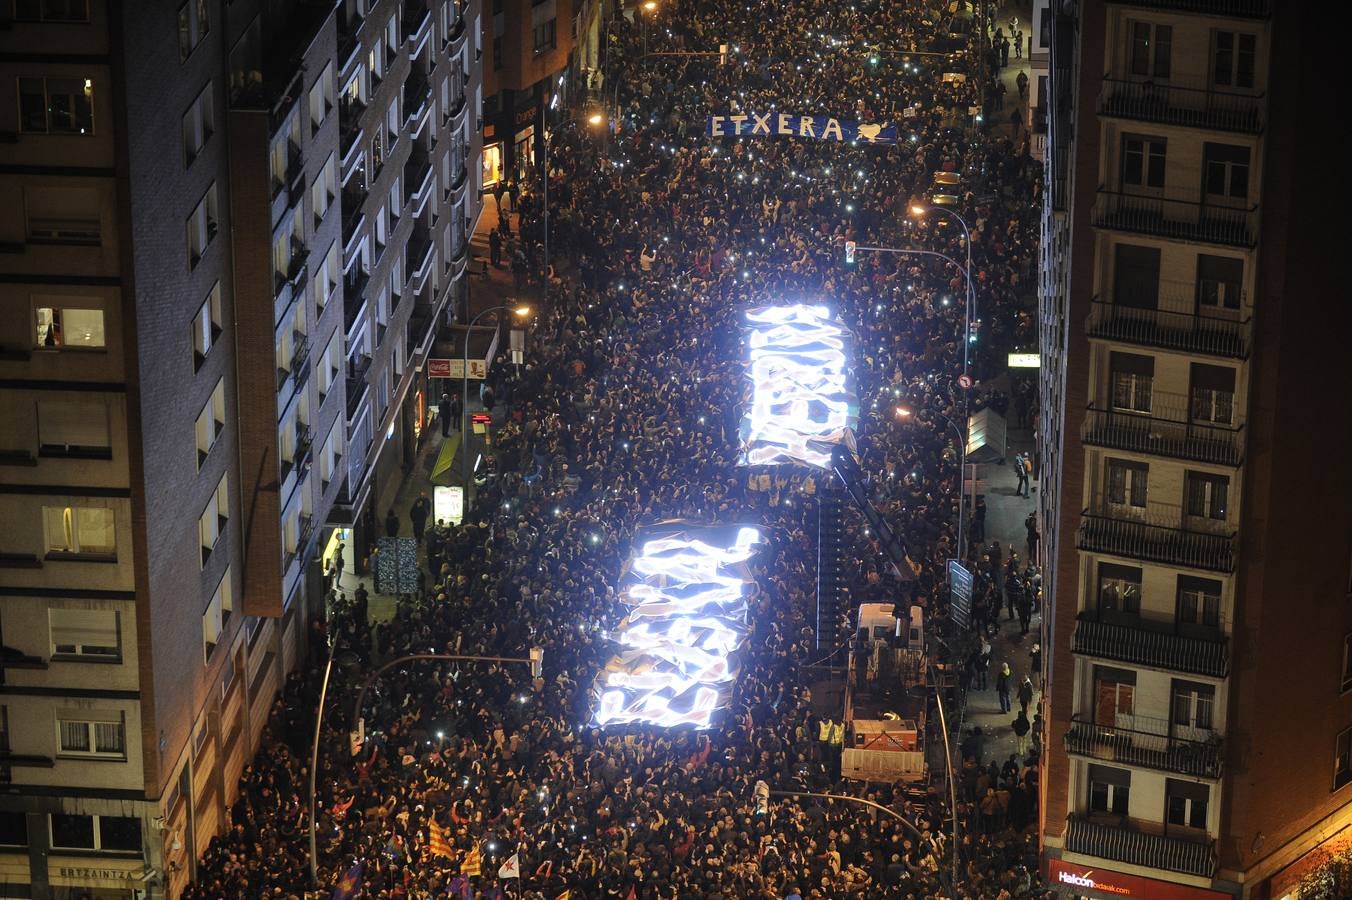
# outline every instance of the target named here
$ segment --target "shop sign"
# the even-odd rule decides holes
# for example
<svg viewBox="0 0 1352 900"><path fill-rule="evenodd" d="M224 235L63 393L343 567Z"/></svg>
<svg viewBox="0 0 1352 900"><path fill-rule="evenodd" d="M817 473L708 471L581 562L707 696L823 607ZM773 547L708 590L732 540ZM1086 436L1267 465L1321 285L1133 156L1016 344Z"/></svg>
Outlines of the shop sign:
<svg viewBox="0 0 1352 900"><path fill-rule="evenodd" d="M1135 876L1094 867L1083 866L1057 859L1048 859L1048 881L1063 894L1101 898L1135 898L1139 900L1217 900L1230 897L1227 893Z"/></svg>

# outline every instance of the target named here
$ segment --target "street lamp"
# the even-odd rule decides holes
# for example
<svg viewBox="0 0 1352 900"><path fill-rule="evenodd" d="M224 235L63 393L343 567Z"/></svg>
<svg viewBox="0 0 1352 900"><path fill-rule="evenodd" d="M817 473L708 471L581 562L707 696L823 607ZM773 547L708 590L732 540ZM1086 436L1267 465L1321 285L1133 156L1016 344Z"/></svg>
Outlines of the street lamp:
<svg viewBox="0 0 1352 900"><path fill-rule="evenodd" d="M643 45L643 55L646 57L648 53L648 21L645 16L642 21ZM643 10L650 14L655 13L658 5L654 0L646 0L642 6Z"/></svg>
<svg viewBox="0 0 1352 900"><path fill-rule="evenodd" d="M521 319L531 315L531 307L523 305L514 307L505 304L490 307L481 311L470 321L466 329L464 341L464 351L462 363L462 420L461 424L462 450L462 470L466 495L468 497L472 476L469 466L468 393L468 346L473 327L487 313L508 310Z"/></svg>
<svg viewBox="0 0 1352 900"><path fill-rule="evenodd" d="M922 218L932 211L950 216L957 221L963 230L965 240L966 252L967 310L963 347L963 374L969 374L969 347L971 340L971 320L975 311L975 292L972 277L971 241L970 230L964 219L955 212L944 207L925 206L920 204L912 204L909 208L910 214L916 218Z"/></svg>
<svg viewBox="0 0 1352 900"><path fill-rule="evenodd" d="M590 125L596 126L601 125L604 119L600 113L593 113L587 120Z"/></svg>

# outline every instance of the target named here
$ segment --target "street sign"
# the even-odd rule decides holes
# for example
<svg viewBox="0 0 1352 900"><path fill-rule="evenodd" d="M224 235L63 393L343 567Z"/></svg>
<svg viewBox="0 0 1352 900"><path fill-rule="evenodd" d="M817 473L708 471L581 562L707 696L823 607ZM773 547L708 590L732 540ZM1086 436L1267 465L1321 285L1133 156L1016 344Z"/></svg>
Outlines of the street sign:
<svg viewBox="0 0 1352 900"><path fill-rule="evenodd" d="M951 617L958 628L965 630L971 626L971 608L973 580L972 575L959 560L949 559L947 563L948 577L950 589Z"/></svg>
<svg viewBox="0 0 1352 900"><path fill-rule="evenodd" d="M447 359L428 359L426 365L427 373L428 377L439 378L451 378L451 360Z"/></svg>
<svg viewBox="0 0 1352 900"><path fill-rule="evenodd" d="M965 390L971 389L973 385L973 381L970 375L964 373L959 376L958 381L959 387Z"/></svg>
<svg viewBox="0 0 1352 900"><path fill-rule="evenodd" d="M434 490L433 505L435 520L456 524L460 523L463 517L464 507L464 492L462 486L435 486Z"/></svg>
<svg viewBox="0 0 1352 900"><path fill-rule="evenodd" d="M433 358L427 360L426 367L428 377L437 378L464 379L464 359L437 359ZM469 379L482 379L486 377L487 365L484 359L469 359Z"/></svg>

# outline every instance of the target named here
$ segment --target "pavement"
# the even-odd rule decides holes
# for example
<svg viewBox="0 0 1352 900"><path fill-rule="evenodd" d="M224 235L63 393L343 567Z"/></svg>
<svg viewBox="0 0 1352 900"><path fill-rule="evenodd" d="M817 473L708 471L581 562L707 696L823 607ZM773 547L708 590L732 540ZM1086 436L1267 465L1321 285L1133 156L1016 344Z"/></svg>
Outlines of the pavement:
<svg viewBox="0 0 1352 900"><path fill-rule="evenodd" d="M508 264L509 257L505 244L501 268L487 267L487 279L482 274L490 256L489 233L500 223L496 199L491 192L483 194L483 210L471 240L471 259L469 263L469 305L471 317L495 306L525 303L537 308L541 299L538 282L518 290ZM413 536L409 510L424 490L430 497L435 484L461 484L461 473L458 463L451 472L449 482L444 476L434 483L431 477L432 468L441 453L445 441L454 444L450 452L459 453L460 433L453 427L448 437L442 438L440 423L434 419L425 433L412 472L403 480L392 507L400 519L400 536ZM338 586L342 593L350 596L361 583L368 590L368 617L374 623L393 619L398 599L397 595L376 593L371 575L359 575L353 548L349 542L344 552L344 574ZM483 411L478 398L477 381L470 384L469 412ZM470 458L474 458L484 445L482 437L471 434ZM508 212L512 235L519 235L519 218L515 212ZM501 424L507 411L500 405L495 412L493 427ZM435 398L429 397L429 404L435 407ZM384 521L383 510L378 520Z"/></svg>

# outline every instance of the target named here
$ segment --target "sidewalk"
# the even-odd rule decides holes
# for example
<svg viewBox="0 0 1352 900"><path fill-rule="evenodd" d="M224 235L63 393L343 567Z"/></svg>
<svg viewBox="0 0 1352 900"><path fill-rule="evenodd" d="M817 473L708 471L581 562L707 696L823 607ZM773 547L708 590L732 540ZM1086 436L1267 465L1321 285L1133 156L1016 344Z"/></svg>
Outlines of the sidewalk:
<svg viewBox="0 0 1352 900"><path fill-rule="evenodd" d="M1011 43L1008 65L1001 68L999 78L1006 88L1003 110L994 111L991 131L993 135L1009 138L1016 145L1028 136L1031 125L1030 105L1036 85L1032 80L1029 48L1030 36L1033 26L1033 7L1031 2L1001 3L996 19L996 24L1009 38ZM1019 22L1018 29L1023 32L1022 58L1016 58L1013 35L1009 34L1011 19L1017 15ZM1027 96L1020 97L1017 85L1017 79L1020 71L1029 77ZM1022 126L1016 133L1011 121L1011 111L1016 108L1020 111Z"/></svg>
<svg viewBox="0 0 1352 900"><path fill-rule="evenodd" d="M471 259L468 266L470 318L499 305L515 306L522 303L538 308L540 293L538 284L529 284L518 292L510 267L510 257L504 242L501 268L488 267L486 281L481 273L490 256L489 233L498 226L499 218L496 200L490 192L483 195L483 211L470 242ZM400 536L413 536L409 510L424 491L431 497L435 484L460 483L461 474L459 464L433 482L431 473L445 443L452 444L451 453L460 454L461 433L454 426L446 439L441 436L441 423L434 418L424 432L413 469L401 484L392 507L400 522ZM372 623L389 621L393 618L398 597L394 595L376 593L372 574L358 576L354 549L349 542L344 551L344 575L336 588L350 598L360 583L368 590L368 616ZM465 415L482 410L478 390L478 381L470 380L469 405ZM482 450L483 439L470 431L470 460ZM519 218L513 211L509 216L513 236L519 236ZM494 416L494 427L501 424L506 412L500 405ZM376 510L382 537L385 510ZM429 391L428 403L434 408L439 399ZM481 319L480 324L492 324L492 314ZM453 388L461 389L458 380Z"/></svg>

